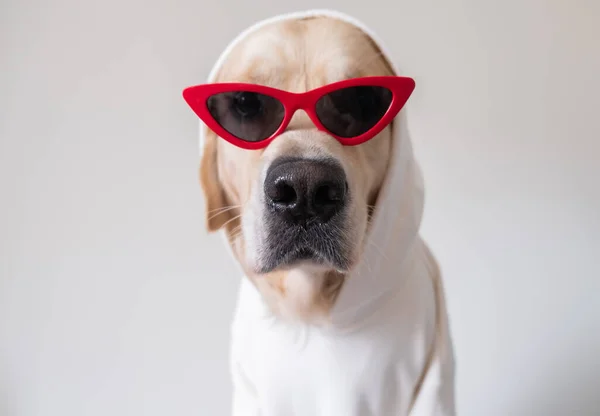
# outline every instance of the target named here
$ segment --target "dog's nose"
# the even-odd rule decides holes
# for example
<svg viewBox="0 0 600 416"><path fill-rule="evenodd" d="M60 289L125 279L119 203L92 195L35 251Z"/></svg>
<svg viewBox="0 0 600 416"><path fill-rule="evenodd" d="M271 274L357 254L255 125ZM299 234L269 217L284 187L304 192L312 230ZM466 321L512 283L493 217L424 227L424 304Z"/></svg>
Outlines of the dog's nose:
<svg viewBox="0 0 600 416"><path fill-rule="evenodd" d="M264 190L267 202L273 207L274 211L290 224L305 224L313 221L324 223L328 221L343 208L346 202L347 190L346 176L342 167L334 161L328 160L294 159L282 158L274 161L268 169L264 185Z"/></svg>

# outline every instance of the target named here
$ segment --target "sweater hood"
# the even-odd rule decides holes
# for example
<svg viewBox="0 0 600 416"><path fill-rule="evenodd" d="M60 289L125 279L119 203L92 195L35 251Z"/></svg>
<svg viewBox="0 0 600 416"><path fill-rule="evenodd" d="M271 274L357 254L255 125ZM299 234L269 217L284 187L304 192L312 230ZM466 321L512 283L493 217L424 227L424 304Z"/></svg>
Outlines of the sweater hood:
<svg viewBox="0 0 600 416"><path fill-rule="evenodd" d="M388 295L401 289L403 277L410 273L412 267L411 252L419 239L418 235L424 206L424 190L421 172L415 161L407 123L406 107L398 113L392 124L393 143L389 168L380 191L368 234L363 256L358 264L347 278L331 312L331 319L333 327L344 327L353 325L357 321L373 312ZM208 78L208 82L214 82L217 73L234 47L252 33L265 26L276 22L322 16L342 20L362 30L379 48L392 67L396 75L401 75L384 45L375 33L355 18L336 11L326 10L308 10L280 15L259 21L239 34L222 53L213 68ZM207 127L201 122L200 129L200 148L202 152Z"/></svg>

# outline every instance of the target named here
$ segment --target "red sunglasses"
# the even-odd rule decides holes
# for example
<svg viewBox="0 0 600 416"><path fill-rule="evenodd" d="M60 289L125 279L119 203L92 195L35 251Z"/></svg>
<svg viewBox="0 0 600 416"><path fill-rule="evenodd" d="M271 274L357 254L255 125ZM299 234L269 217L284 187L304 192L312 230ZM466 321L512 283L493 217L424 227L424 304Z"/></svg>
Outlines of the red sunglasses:
<svg viewBox="0 0 600 416"><path fill-rule="evenodd" d="M296 110L301 109L305 111L318 129L326 132L344 145L353 146L370 140L388 125L403 107L415 88L415 82L412 78L395 76L375 76L349 79L327 85L302 93L294 93L256 84L242 83L218 83L193 86L184 89L183 96L187 103L202 121L219 136L232 144L245 149L259 149L265 147L287 128Z"/></svg>

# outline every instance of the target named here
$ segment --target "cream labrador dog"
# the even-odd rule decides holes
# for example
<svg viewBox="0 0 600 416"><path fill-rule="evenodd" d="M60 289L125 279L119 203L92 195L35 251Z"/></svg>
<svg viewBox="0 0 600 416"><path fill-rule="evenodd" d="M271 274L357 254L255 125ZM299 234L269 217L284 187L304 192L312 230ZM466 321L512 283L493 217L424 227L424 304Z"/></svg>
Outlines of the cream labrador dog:
<svg viewBox="0 0 600 416"><path fill-rule="evenodd" d="M202 120L200 178L206 201L207 228L211 231L222 230L233 255L244 273L232 330L231 368L234 386L233 415L259 416L454 415L454 363L442 285L435 261L418 235L423 203L420 173L413 159L403 107L414 87L414 80L400 76L372 32L352 17L329 11L311 11L280 16L257 23L235 39L216 64L208 83L184 90L185 100Z"/></svg>

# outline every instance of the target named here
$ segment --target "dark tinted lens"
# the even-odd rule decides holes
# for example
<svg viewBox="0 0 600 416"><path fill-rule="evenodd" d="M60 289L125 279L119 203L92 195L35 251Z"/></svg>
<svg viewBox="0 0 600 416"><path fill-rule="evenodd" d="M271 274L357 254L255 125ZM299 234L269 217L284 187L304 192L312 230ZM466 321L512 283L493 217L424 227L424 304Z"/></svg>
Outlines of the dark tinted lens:
<svg viewBox="0 0 600 416"><path fill-rule="evenodd" d="M241 140L255 142L266 139L274 133L281 124L284 118L284 106L276 99L259 93L240 91L235 91L216 94L210 97L207 102L208 109L214 119L227 131Z"/></svg>
<svg viewBox="0 0 600 416"><path fill-rule="evenodd" d="M317 102L315 110L320 121L329 131L338 136L348 138L355 137L363 134L376 125L389 108L392 101L392 92L385 88L374 86L356 86L337 90L321 97Z"/></svg>

